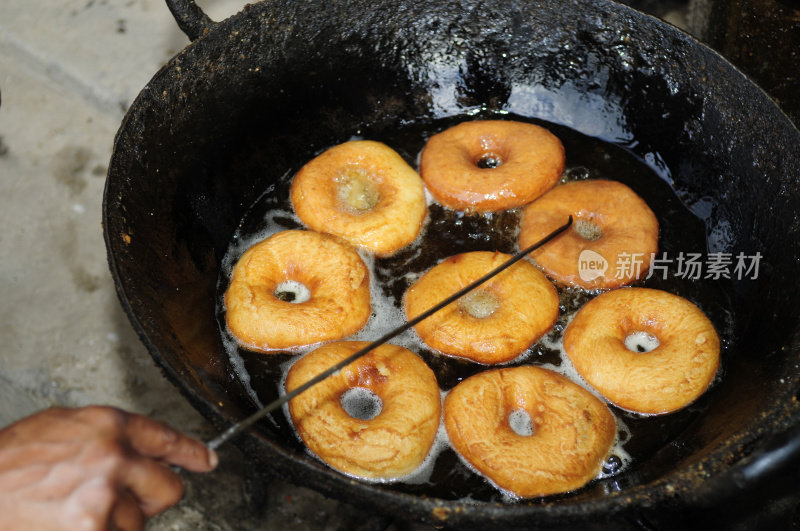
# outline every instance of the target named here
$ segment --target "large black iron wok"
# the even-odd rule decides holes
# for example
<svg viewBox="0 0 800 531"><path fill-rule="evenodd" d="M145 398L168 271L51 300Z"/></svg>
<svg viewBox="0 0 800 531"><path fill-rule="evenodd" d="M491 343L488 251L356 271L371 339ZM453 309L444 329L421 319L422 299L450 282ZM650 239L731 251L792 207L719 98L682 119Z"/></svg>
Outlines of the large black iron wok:
<svg viewBox="0 0 800 531"><path fill-rule="evenodd" d="M710 250L763 256L758 278L734 279L725 288L731 304L732 343L725 349L724 376L699 414L649 458L636 463L621 476L565 496L512 504L460 501L355 481L328 469L290 442L267 421L242 435L237 443L276 473L330 495L383 512L452 527L585 525L656 526L690 519L694 522L755 511L765 498L794 493L800 435L800 216L800 134L765 94L717 54L664 23L620 5L603 1L349 0L345 1L272 0L249 6L225 21L214 24L189 0L167 0L177 20L193 42L157 73L129 109L117 136L106 185L103 217L109 262L122 305L152 356L189 401L220 428L246 416L255 407L223 351L215 310L220 261L245 210L278 180L322 149L366 131L377 136L410 123L448 116L486 116L506 112L568 126L584 134L624 145L670 180L679 197L704 220Z"/></svg>

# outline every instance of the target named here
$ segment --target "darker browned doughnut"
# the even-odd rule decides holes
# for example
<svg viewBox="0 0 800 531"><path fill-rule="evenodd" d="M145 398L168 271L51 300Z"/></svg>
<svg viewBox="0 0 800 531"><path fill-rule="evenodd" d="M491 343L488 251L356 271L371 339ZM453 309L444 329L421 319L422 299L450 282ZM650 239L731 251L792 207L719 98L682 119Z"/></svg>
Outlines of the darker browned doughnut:
<svg viewBox="0 0 800 531"><path fill-rule="evenodd" d="M431 194L442 204L453 209L480 212L492 212L520 207L532 201L556 184L564 169L565 153L560 140L547 130L535 125L515 121L479 120L459 124L433 136L427 142L420 159L420 173Z"/></svg>

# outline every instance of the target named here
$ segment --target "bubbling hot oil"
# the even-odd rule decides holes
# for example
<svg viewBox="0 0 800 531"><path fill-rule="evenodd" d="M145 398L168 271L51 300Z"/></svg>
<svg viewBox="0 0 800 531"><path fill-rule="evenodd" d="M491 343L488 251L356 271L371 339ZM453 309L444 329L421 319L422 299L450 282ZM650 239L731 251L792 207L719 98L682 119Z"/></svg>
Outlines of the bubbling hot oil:
<svg viewBox="0 0 800 531"><path fill-rule="evenodd" d="M429 206L427 219L417 240L391 257L377 257L359 250L370 271L372 314L365 328L346 340L371 341L404 323L403 296L408 287L433 266L449 256L468 251L498 251L510 254L517 250L520 210L472 215L447 209L435 203L426 189ZM288 190L292 175L307 160L298 160L279 182L266 191L245 216L224 257L218 287L218 321L231 366L257 406L266 403L285 393L284 380L292 363L319 345L312 345L280 353L254 354L236 344L224 323L224 295L234 263L248 247L281 230L304 228L290 206ZM544 124L564 142L568 162L562 181L602 178L619 180L632 188L649 204L658 217L661 229L660 247L669 251L703 252L706 248L705 223L691 214L679 201L674 191L642 161L620 147L586 137L558 125ZM435 444L422 466L409 476L392 482L392 488L404 492L465 501L520 502L512 494L499 490L461 459L451 448L441 421ZM662 416L656 428L648 426L648 418L609 406L617 421L617 438L597 478L600 489L608 490L632 463L644 460L674 439L704 406L687 407L687 412ZM501 366L538 365L558 372L600 397L578 374L563 351L562 333L578 309L596 294L560 288L560 316L553 329L519 357ZM460 381L488 367L461 359L442 356L430 350L411 329L389 341L419 354L435 372L443 396ZM710 313L724 343L732 328L732 318L726 307L724 293L707 283L685 283L672 278L664 281L656 277L641 284L682 294ZM387 134L363 134L395 148L413 166L428 137L462 120L446 119L430 124L413 124ZM272 421L282 435L299 442L286 407L282 418L272 416Z"/></svg>
<svg viewBox="0 0 800 531"><path fill-rule="evenodd" d="M533 423L529 414L523 409L518 409L511 412L508 416L508 423L514 433L524 437L532 436L534 434Z"/></svg>
<svg viewBox="0 0 800 531"><path fill-rule="evenodd" d="M349 416L356 419L368 421L373 419L379 415L383 408L382 400L369 389L358 387L353 387L341 395L340 399L340 403L342 407Z"/></svg>

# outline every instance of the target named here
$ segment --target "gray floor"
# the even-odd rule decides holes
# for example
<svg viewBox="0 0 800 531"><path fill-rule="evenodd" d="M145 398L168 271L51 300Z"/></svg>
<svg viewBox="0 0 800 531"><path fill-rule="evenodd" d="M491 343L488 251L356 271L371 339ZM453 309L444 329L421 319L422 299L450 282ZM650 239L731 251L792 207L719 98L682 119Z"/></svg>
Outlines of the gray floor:
<svg viewBox="0 0 800 531"><path fill-rule="evenodd" d="M0 291L0 426L50 404L76 406L98 403L109 404L156 417L205 440L213 430L163 378L136 337L119 306L107 267L100 219L102 192L114 135L129 104L160 66L189 42L177 28L162 0L61 0L57 1L1 0L0 17ZM369 522L363 513L309 490L277 481L269 483L266 503L251 503L244 485L243 458L235 449L224 449L220 469L210 476L186 475L187 494L181 503L150 523L150 530L309 529L353 529ZM199 1L214 19L221 19L243 7L244 0ZM410 527L397 521L392 528Z"/></svg>

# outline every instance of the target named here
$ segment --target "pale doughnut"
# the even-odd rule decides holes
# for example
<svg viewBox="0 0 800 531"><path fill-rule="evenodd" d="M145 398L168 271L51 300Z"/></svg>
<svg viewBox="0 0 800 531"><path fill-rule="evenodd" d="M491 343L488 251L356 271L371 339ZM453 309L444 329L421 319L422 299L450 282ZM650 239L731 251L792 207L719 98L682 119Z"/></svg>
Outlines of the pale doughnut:
<svg viewBox="0 0 800 531"><path fill-rule="evenodd" d="M468 294L413 327L422 340L431 347L447 355L467 358L485 364L495 364L513 360L534 343L555 324L559 310L558 295L554 286L535 266L521 260ZM511 256L496 252L470 252L449 257L423 275L407 292L405 298L405 311L409 320L415 317L508 260Z"/></svg>
<svg viewBox="0 0 800 531"><path fill-rule="evenodd" d="M616 436L616 423L608 408L588 391L553 371L531 366L489 370L467 378L449 392L444 401L444 422L452 447L470 464L501 488L523 498L549 495L578 489L597 476ZM522 411L530 420L531 434L521 434L512 427L511 415Z"/></svg>
<svg viewBox="0 0 800 531"><path fill-rule="evenodd" d="M351 475L368 478L393 479L410 474L424 461L432 446L440 423L441 399L435 375L422 359L407 349L389 344L384 344L289 401L289 411L298 434L311 451L330 466ZM298 360L288 371L285 390L290 391L367 345L367 342L335 342L323 346ZM380 413L370 420L361 420L350 416L341 405L342 394L353 388L367 389L379 397L382 403Z"/></svg>
<svg viewBox="0 0 800 531"><path fill-rule="evenodd" d="M627 410L650 414L666 413L680 409L694 401L708 388L718 370L720 342L712 323L694 304L678 296L659 290L643 288L622 288L601 294L586 304L576 315L568 326L564 336L564 349L578 372L593 387L611 402ZM642 337L642 343L651 343L648 348L658 346L644 353L626 346L626 341L635 345L638 334Z"/></svg>
<svg viewBox="0 0 800 531"><path fill-rule="evenodd" d="M356 332L365 325L371 314L369 271L357 252L351 247L328 236L309 231L291 230L277 233L249 248L241 257L233 268L230 284L225 294L225 318L229 330L244 347L255 351L266 352L340 339ZM308 290L308 300L291 302L279 298L281 286L295 282Z"/></svg>
<svg viewBox="0 0 800 531"><path fill-rule="evenodd" d="M294 210L303 223L313 230L338 236L353 244L381 255L389 255L414 241L419 233L427 212L423 183L418 174L394 150L379 142L362 140L348 142L332 147L307 163L293 178L290 194Z"/></svg>

